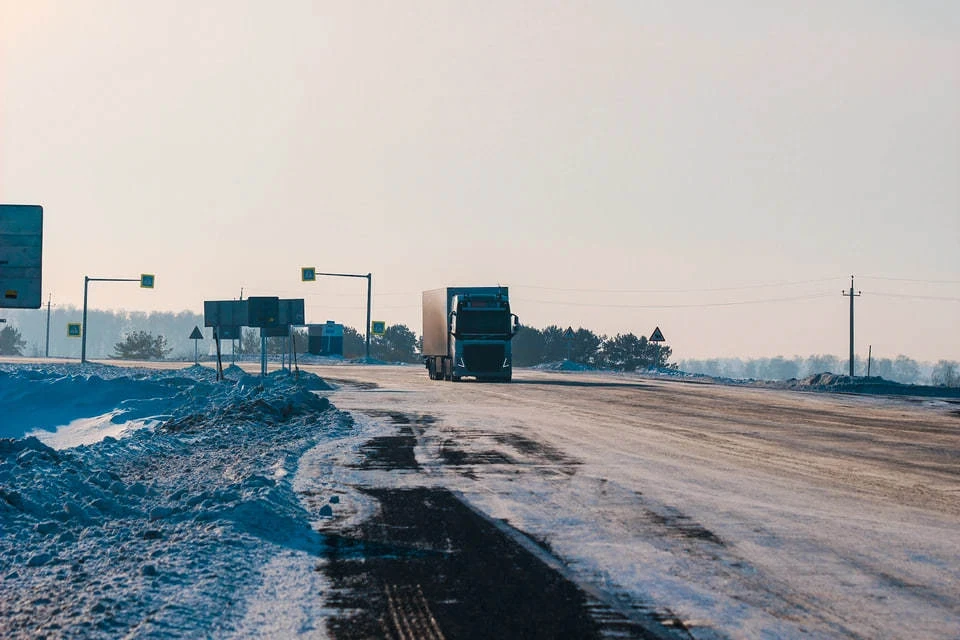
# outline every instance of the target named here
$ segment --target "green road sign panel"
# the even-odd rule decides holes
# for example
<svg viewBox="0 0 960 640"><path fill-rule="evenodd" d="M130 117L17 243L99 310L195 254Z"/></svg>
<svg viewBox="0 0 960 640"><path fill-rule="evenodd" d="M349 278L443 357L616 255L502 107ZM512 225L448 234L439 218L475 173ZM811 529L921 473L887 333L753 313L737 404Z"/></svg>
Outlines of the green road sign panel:
<svg viewBox="0 0 960 640"><path fill-rule="evenodd" d="M301 267L301 281L316 281L316 272L315 267Z"/></svg>
<svg viewBox="0 0 960 640"><path fill-rule="evenodd" d="M141 274L140 279L140 288L154 288L155 276L152 274Z"/></svg>
<svg viewBox="0 0 960 640"><path fill-rule="evenodd" d="M384 321L372 321L371 326L371 333L375 335L381 336L385 334L386 325Z"/></svg>
<svg viewBox="0 0 960 640"><path fill-rule="evenodd" d="M68 337L75 338L81 337L82 333L81 327L82 327L81 323L67 323L67 333Z"/></svg>
<svg viewBox="0 0 960 640"><path fill-rule="evenodd" d="M22 308L35 309L41 306L43 211L40 205L16 205L0 204L0 308Z"/></svg>

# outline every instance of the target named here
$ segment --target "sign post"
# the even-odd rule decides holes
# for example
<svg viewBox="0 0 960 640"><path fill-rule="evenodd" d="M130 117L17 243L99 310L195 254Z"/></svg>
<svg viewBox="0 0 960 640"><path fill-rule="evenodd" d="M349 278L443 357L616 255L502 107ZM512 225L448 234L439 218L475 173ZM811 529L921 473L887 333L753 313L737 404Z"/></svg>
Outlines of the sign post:
<svg viewBox="0 0 960 640"><path fill-rule="evenodd" d="M564 331L563 336L566 342L567 346L567 361L571 360L572 350L572 346L575 334L571 326L567 326L569 327Z"/></svg>
<svg viewBox="0 0 960 640"><path fill-rule="evenodd" d="M201 331L197 325L194 329L188 338L195 341L195 365L199 365L198 358L198 348L199 340L203 340L203 335Z"/></svg>
<svg viewBox="0 0 960 640"><path fill-rule="evenodd" d="M648 344L650 342L654 343L655 347L655 364L659 364L660 347L660 343L666 341L658 325L653 332L648 340Z"/></svg>
<svg viewBox="0 0 960 640"><path fill-rule="evenodd" d="M83 325L81 349L81 363L86 363L86 357L87 319L88 286L90 282L139 282L142 288L154 288L154 276L149 274L142 274L140 278L92 278L88 276L84 276L84 294L82 324Z"/></svg>
<svg viewBox="0 0 960 640"><path fill-rule="evenodd" d="M317 276L367 278L367 294L365 354L366 359L369 360L370 356L371 315L372 273L364 274L355 274L325 273L317 272L314 267L301 267L301 279L304 281L314 281Z"/></svg>

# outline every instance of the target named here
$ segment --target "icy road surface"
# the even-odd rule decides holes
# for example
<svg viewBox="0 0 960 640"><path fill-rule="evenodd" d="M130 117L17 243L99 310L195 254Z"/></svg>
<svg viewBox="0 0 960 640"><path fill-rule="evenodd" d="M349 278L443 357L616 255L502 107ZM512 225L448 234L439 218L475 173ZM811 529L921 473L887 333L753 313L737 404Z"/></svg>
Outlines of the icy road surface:
<svg viewBox="0 0 960 640"><path fill-rule="evenodd" d="M211 369L164 364L165 370L47 363L0 365L0 548L0 637L484 638L499 637L778 638L960 638L960 405L937 401L789 392L614 375L517 371L513 385L430 382L421 367L357 366L311 367L299 380L279 371L261 379L231 367L226 384L215 382Z"/></svg>
<svg viewBox="0 0 960 640"><path fill-rule="evenodd" d="M572 577L621 611L650 611L666 620L678 619L691 637L775 638L806 637L902 638L960 638L960 405L934 401L791 392L591 374L566 374L517 371L513 385L431 382L419 367L318 367L310 369L341 387L329 396L334 404L369 424L389 425L413 447L418 469L379 474L337 466L334 475L342 486L443 486L464 497L474 508L538 541L547 556L560 559Z"/></svg>

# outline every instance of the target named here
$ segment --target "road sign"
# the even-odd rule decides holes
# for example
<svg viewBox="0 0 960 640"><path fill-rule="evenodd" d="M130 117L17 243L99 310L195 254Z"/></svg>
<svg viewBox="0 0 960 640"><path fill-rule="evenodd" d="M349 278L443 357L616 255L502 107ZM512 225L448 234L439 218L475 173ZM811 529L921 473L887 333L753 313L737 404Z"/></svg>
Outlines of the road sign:
<svg viewBox="0 0 960 640"><path fill-rule="evenodd" d="M384 321L372 321L371 326L371 333L375 335L381 336L385 334L386 325Z"/></svg>
<svg viewBox="0 0 960 640"><path fill-rule="evenodd" d="M659 327L656 327L654 331L651 335L649 339L650 342L664 342L665 339Z"/></svg>
<svg viewBox="0 0 960 640"><path fill-rule="evenodd" d="M260 329L260 337L288 337L290 334L291 325L280 325L273 327L265 327Z"/></svg>
<svg viewBox="0 0 960 640"><path fill-rule="evenodd" d="M248 301L227 300L223 301L204 301L204 320L205 326L212 327L231 327L248 326ZM221 338L226 337L221 334Z"/></svg>
<svg viewBox="0 0 960 640"><path fill-rule="evenodd" d="M301 326L305 325L304 299L280 299L278 305L278 325L286 325Z"/></svg>
<svg viewBox="0 0 960 640"><path fill-rule="evenodd" d="M155 278L154 274L141 274L140 279L140 288L154 288Z"/></svg>
<svg viewBox="0 0 960 640"><path fill-rule="evenodd" d="M204 338L203 334L198 326L195 327L189 337L189 339L196 340L201 340Z"/></svg>
<svg viewBox="0 0 960 640"><path fill-rule="evenodd" d="M266 296L264 297L252 297L248 298L248 320L245 324L247 326L264 328L269 327L276 327L279 322L279 298Z"/></svg>
<svg viewBox="0 0 960 640"><path fill-rule="evenodd" d="M235 326L227 325L225 326L213 327L213 336L215 340L219 337L220 340L238 340L242 339L242 326Z"/></svg>
<svg viewBox="0 0 960 640"><path fill-rule="evenodd" d="M565 331L563 335L564 338L568 340L572 340L575 336L575 334L571 327L568 327Z"/></svg>
<svg viewBox="0 0 960 640"><path fill-rule="evenodd" d="M67 323L67 333L68 337L73 338L77 338L81 337L82 331L82 327L81 323Z"/></svg>
<svg viewBox="0 0 960 640"><path fill-rule="evenodd" d="M0 205L0 308L41 308L42 245L43 211L40 205Z"/></svg>
<svg viewBox="0 0 960 640"><path fill-rule="evenodd" d="M301 280L306 282L307 281L316 281L316 272L315 267L301 267Z"/></svg>

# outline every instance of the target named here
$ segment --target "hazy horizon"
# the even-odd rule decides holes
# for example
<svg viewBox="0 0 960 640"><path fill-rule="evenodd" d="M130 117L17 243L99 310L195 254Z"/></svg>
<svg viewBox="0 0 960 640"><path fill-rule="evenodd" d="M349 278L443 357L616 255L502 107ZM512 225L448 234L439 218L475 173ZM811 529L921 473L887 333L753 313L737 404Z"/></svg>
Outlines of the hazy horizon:
<svg viewBox="0 0 960 640"><path fill-rule="evenodd" d="M319 5L302 0L275 7L251 2L71 3L0 1L0 202L44 205L44 303L82 306L83 278L156 275L156 290L142 290L132 283L92 283L90 308L202 312L202 300L267 295L305 298L308 322L336 321L363 328L366 281L328 278L302 284L300 266L336 273L373 274L373 318L420 331L420 291L450 285L509 285L515 313L529 326L580 326L602 333L647 335L659 325L678 359L848 353L850 274L856 274L856 353L931 361L960 357L960 5L926 0L903 6L895 2L723 3L447 3Z"/></svg>

